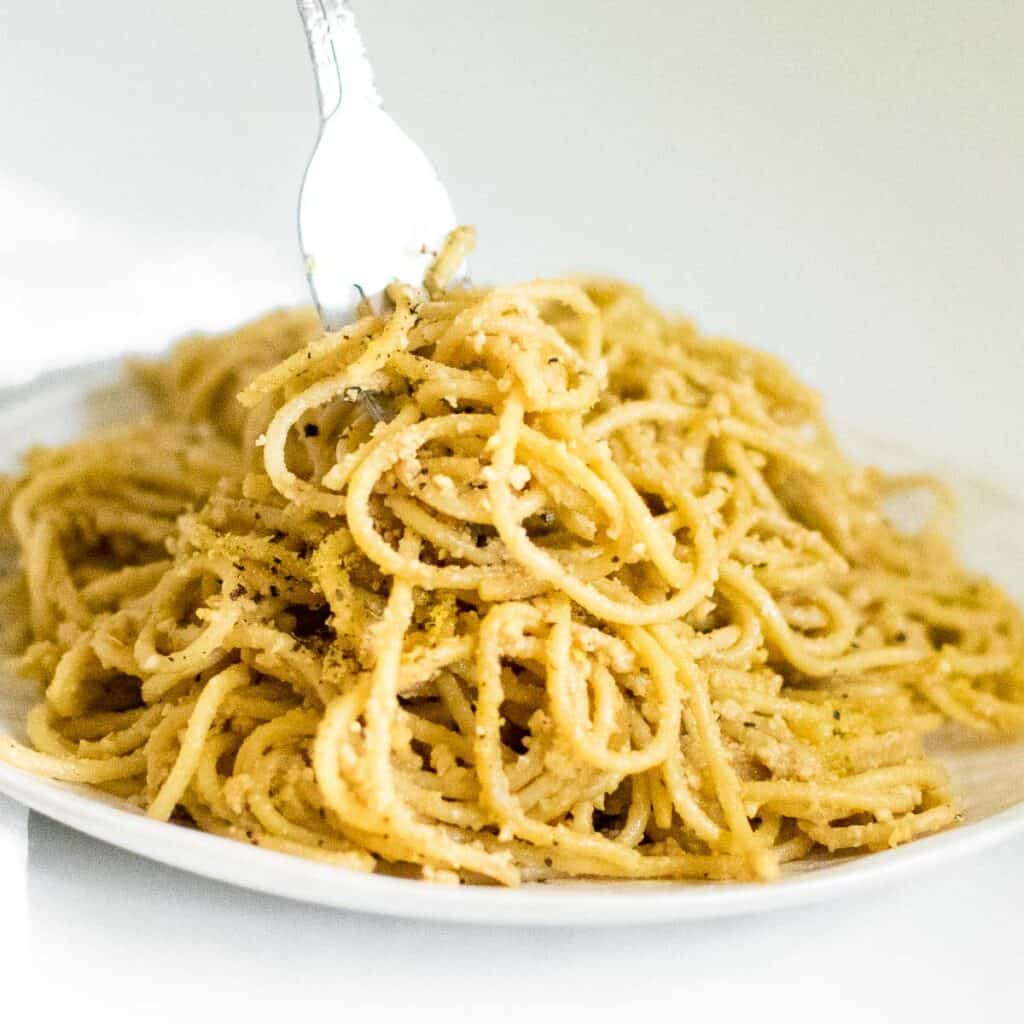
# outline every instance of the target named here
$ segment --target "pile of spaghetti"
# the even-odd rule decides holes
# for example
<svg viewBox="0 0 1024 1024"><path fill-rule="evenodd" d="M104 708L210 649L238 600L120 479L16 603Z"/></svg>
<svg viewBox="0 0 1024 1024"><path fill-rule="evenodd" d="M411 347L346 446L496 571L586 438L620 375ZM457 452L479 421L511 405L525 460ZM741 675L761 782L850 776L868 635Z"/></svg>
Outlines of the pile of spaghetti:
<svg viewBox="0 0 1024 1024"><path fill-rule="evenodd" d="M556 280L485 290L443 287L470 236L458 231L422 289L393 286L389 311L325 335L311 311L275 313L227 336L187 339L167 360L135 368L154 398L154 417L61 448L31 451L7 499L27 589L30 638L19 664L42 688L26 727L32 748L4 739L1 757L30 771L107 790L149 813L223 836L344 866L449 881L517 882L568 877L766 879L814 850L879 850L949 826L958 812L942 769L924 754L923 735L948 720L989 733L1024 728L1024 623L997 587L964 571L943 535L943 492L925 478L893 478L848 463L824 426L817 398L769 355L698 335L690 324L657 311L634 288L602 280ZM884 505L895 493L933 487L937 516L912 535L888 523Z"/></svg>

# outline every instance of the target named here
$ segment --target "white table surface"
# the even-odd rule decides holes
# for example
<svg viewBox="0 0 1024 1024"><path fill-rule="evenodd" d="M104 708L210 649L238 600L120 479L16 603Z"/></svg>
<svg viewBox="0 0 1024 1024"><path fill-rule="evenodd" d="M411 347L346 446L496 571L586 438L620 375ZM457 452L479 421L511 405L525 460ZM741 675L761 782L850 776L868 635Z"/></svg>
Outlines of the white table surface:
<svg viewBox="0 0 1024 1024"><path fill-rule="evenodd" d="M856 5L811 2L526 0L509 6L384 0L358 5L388 105L435 158L463 216L481 229L475 277L490 281L585 267L630 276L709 326L779 352L824 392L839 418L902 438L1024 491L1024 354L1024 87L1018 52L1024 5L996 0ZM633 1019L652 1010L729 1022L750 1010L760 1020L1017 1021L1022 1015L1024 839L931 873L895 891L758 919L601 932L450 927L317 910L180 874L68 831L0 799L0 998L25 987L42 1021L77 1013L79 1019L270 1019L283 1013L415 1012L417 1018L538 1019L574 1010ZM314 127L312 90L291 2L145 4L117 0L75 6L43 0L4 13L0 60L0 132L0 383L130 348L151 350L193 326L220 327L303 294L293 231L293 197Z"/></svg>

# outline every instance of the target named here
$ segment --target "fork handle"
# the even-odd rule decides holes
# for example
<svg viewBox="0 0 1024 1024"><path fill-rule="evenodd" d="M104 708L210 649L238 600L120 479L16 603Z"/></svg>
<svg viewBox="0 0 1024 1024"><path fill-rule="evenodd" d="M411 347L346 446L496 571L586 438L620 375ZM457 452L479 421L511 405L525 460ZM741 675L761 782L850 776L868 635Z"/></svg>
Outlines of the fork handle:
<svg viewBox="0 0 1024 1024"><path fill-rule="evenodd" d="M324 122L335 113L343 99L358 99L376 106L381 105L374 83L372 70L348 0L297 0L297 5L305 32L315 74L321 117Z"/></svg>

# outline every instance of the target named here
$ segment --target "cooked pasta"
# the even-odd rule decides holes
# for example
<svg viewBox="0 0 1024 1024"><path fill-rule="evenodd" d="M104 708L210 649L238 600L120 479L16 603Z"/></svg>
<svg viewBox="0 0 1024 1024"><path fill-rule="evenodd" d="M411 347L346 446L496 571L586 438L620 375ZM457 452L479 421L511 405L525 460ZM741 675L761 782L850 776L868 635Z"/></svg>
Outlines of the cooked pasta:
<svg viewBox="0 0 1024 1024"><path fill-rule="evenodd" d="M700 336L688 322L660 313L634 288L607 280L563 279L490 289L444 287L472 235L460 229L422 288L392 286L389 310L325 335L312 311L277 312L224 337L197 337L133 371L153 396L153 416L59 448L31 451L7 501L27 588L29 642L19 666L42 686L26 726L31 747L3 739L0 757L27 770L112 792L155 818L362 871L387 871L439 881L514 883L562 878L773 879L782 863L824 851L877 851L954 824L958 806L943 771L924 751L923 736L946 721L990 733L1024 728L1024 630L1020 613L996 586L962 569L946 537L949 498L931 478L887 476L849 463L828 432L817 397L768 354ZM885 518L890 498L916 489L932 493L933 519L910 533Z"/></svg>

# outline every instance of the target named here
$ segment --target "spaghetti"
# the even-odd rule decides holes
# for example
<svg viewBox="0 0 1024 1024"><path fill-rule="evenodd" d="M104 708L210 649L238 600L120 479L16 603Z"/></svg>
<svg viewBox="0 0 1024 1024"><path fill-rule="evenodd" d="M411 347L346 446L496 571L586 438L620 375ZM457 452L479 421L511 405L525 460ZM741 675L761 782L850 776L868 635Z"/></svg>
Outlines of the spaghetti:
<svg viewBox="0 0 1024 1024"><path fill-rule="evenodd" d="M923 735L948 720L985 733L1024 728L1024 621L999 588L962 570L944 535L947 495L930 478L892 478L847 462L823 422L817 398L769 355L699 336L689 323L662 315L634 288L603 280L556 280L488 290L444 288L472 235L458 231L422 291L394 285L391 310L325 336L311 311L276 313L225 337L188 339L167 360L135 368L154 398L155 416L58 449L32 451L7 500L24 570L31 640L19 663L43 688L26 724L31 748L3 739L0 757L27 770L113 792L157 818L359 870L387 870L442 881L516 882L570 877L764 879L815 850L879 850L952 825L957 808L942 770L924 754ZM919 532L901 532L884 517L890 498L919 488L934 491L936 514Z"/></svg>

